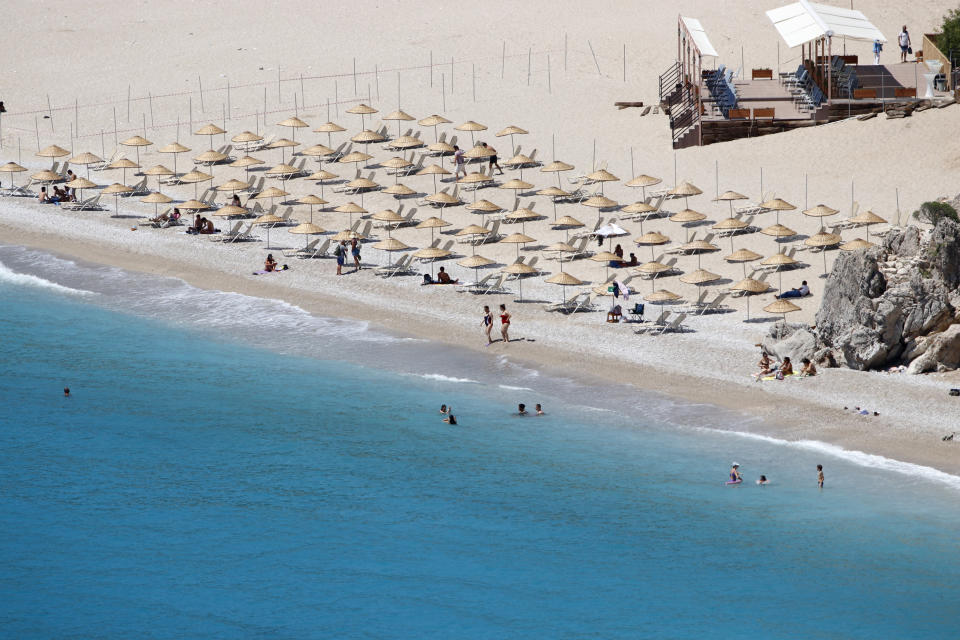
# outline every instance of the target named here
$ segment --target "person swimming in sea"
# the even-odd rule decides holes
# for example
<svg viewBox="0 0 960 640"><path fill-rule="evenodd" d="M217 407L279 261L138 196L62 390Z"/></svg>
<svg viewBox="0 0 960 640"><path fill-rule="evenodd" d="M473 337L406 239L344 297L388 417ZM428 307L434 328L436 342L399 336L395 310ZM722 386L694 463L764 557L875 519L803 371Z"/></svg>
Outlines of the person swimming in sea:
<svg viewBox="0 0 960 640"><path fill-rule="evenodd" d="M521 402L518 406L518 414L516 415L522 416L526 416L529 414L528 413L526 409L526 405L522 403Z"/></svg>
<svg viewBox="0 0 960 640"><path fill-rule="evenodd" d="M769 482L765 475L761 475L759 479L756 481L758 485L762 486L768 484Z"/></svg>
<svg viewBox="0 0 960 640"><path fill-rule="evenodd" d="M732 464L729 476L730 476L729 483L738 483L742 482L742 477L739 471L739 464L735 462Z"/></svg>
<svg viewBox="0 0 960 640"><path fill-rule="evenodd" d="M447 423L451 425L456 425L458 424L456 418L451 412L447 417L443 419L443 422Z"/></svg>
<svg viewBox="0 0 960 640"><path fill-rule="evenodd" d="M447 405L443 404L442 404L440 408L440 413L443 414L447 414L448 412L448 410Z"/></svg>
<svg viewBox="0 0 960 640"><path fill-rule="evenodd" d="M69 387L65 387L63 391L64 391L64 397L70 397L70 391Z"/></svg>

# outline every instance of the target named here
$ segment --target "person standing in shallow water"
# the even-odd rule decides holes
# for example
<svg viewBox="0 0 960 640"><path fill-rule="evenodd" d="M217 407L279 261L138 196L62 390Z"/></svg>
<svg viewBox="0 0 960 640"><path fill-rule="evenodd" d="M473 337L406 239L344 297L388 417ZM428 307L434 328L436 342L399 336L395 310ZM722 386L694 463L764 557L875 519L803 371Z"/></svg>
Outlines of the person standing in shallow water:
<svg viewBox="0 0 960 640"><path fill-rule="evenodd" d="M505 304L500 304L501 334L504 342L508 344L510 340L508 332L511 320L511 314L506 309Z"/></svg>
<svg viewBox="0 0 960 640"><path fill-rule="evenodd" d="M817 467L818 484L818 488L822 489L824 485L824 476L823 469L822 465L818 464Z"/></svg>

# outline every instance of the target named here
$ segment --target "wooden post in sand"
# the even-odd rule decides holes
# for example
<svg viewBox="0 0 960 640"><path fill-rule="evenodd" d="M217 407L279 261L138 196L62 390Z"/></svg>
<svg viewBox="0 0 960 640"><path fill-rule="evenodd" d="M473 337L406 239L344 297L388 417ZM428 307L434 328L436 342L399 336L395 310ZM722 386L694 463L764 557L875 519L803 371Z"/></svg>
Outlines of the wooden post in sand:
<svg viewBox="0 0 960 640"><path fill-rule="evenodd" d="M114 130L115 142L115 146L118 146L118 132L116 112L116 107L113 107L113 114Z"/></svg>
<svg viewBox="0 0 960 640"><path fill-rule="evenodd" d="M433 87L433 54L432 49L429 54L429 69L430 87Z"/></svg>
<svg viewBox="0 0 960 640"><path fill-rule="evenodd" d="M472 87L473 101L476 102L476 80L475 67L475 63L471 63L472 73Z"/></svg>
<svg viewBox="0 0 960 640"><path fill-rule="evenodd" d="M356 58L354 56L353 61L353 75L354 91L354 95L356 96L358 92L357 83L356 62Z"/></svg>
<svg viewBox="0 0 960 640"><path fill-rule="evenodd" d="M74 129L79 138L79 133L78 110L78 98L75 98L75 114Z"/></svg>
<svg viewBox="0 0 960 640"><path fill-rule="evenodd" d="M337 80L334 81L335 87L335 98L334 103L337 117L339 118L339 105L338 88L338 84Z"/></svg>
<svg viewBox="0 0 960 640"><path fill-rule="evenodd" d="M39 132L38 117L35 114L35 127L36 135L37 147L38 153L41 149L40 145Z"/></svg>
<svg viewBox="0 0 960 640"><path fill-rule="evenodd" d="M441 73L442 88L441 92L442 94L442 111L446 113L445 90L445 74Z"/></svg>
<svg viewBox="0 0 960 640"><path fill-rule="evenodd" d="M527 86L530 86L531 79L532 65L532 47L528 47L528 67Z"/></svg>
<svg viewBox="0 0 960 640"><path fill-rule="evenodd" d="M146 114L144 111L142 114L142 134L145 139L146 136Z"/></svg>
<svg viewBox="0 0 960 640"><path fill-rule="evenodd" d="M552 85L551 68L550 57L548 53L547 55L548 79L548 94L552 94Z"/></svg>
<svg viewBox="0 0 960 640"><path fill-rule="evenodd" d="M592 46L592 44L588 39L588 45L590 49L592 55L598 72L598 76L602 77L602 75L596 55Z"/></svg>
<svg viewBox="0 0 960 640"><path fill-rule="evenodd" d="M505 39L502 43L501 69L501 79L505 78L504 77L505 71L505 54L506 44Z"/></svg>
<svg viewBox="0 0 960 640"><path fill-rule="evenodd" d="M232 117L231 91L230 81L228 77L227 82L227 110L230 115L231 113L231 119Z"/></svg>
<svg viewBox="0 0 960 640"><path fill-rule="evenodd" d="M51 128L51 132L54 132L54 125L50 97L48 92L47 97L48 111L48 115L50 122Z"/></svg>
<svg viewBox="0 0 960 640"><path fill-rule="evenodd" d="M304 83L302 71L300 74L301 96L301 102L305 109L306 109L306 103L304 87Z"/></svg>
<svg viewBox="0 0 960 640"><path fill-rule="evenodd" d="M131 87L128 83L127 102L127 114L128 124L130 120L130 113L131 91Z"/></svg>
<svg viewBox="0 0 960 640"><path fill-rule="evenodd" d="M281 85L281 69L278 63L277 73L278 81L278 105L282 104Z"/></svg>
<svg viewBox="0 0 960 640"><path fill-rule="evenodd" d="M104 135L104 131L105 130L101 129L101 155L102 157L106 157L105 148Z"/></svg>
<svg viewBox="0 0 960 640"><path fill-rule="evenodd" d="M202 81L200 76L198 73L198 83L199 93L201 105L201 112L206 113L204 100L203 96Z"/></svg>
<svg viewBox="0 0 960 640"><path fill-rule="evenodd" d="M379 82L379 77L378 66L379 65L375 64L374 72L375 78L376 91L379 103L381 99L380 95Z"/></svg>
<svg viewBox="0 0 960 640"><path fill-rule="evenodd" d="M193 126L192 111L192 96L188 96L188 100L189 122L189 131L191 132L194 130Z"/></svg>
<svg viewBox="0 0 960 640"><path fill-rule="evenodd" d="M267 110L267 88L265 85L264 90L263 110L264 116L264 123L265 121ZM192 126L191 124L191 128L192 130Z"/></svg>
<svg viewBox="0 0 960 640"><path fill-rule="evenodd" d="M298 94L294 93L294 105L295 117L298 117L298 100L297 95Z"/></svg>
<svg viewBox="0 0 960 640"><path fill-rule="evenodd" d="M155 126L154 114L152 104L152 92L149 92L148 95L149 107L151 118L151 127L154 128Z"/></svg>

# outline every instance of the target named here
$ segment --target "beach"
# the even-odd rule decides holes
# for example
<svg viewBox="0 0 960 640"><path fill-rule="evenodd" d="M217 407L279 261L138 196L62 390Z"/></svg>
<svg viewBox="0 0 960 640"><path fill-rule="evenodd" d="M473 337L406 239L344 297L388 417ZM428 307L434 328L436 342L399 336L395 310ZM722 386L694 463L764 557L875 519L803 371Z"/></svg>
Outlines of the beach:
<svg viewBox="0 0 960 640"><path fill-rule="evenodd" d="M17 58L0 73L5 87L3 160L18 160L33 171L49 165L33 155L37 142L110 155L117 139L140 133L160 146L176 138L194 150L180 158L182 169L198 152L244 130L287 137L291 132L273 124L294 113L314 127L330 118L346 128L333 145L362 129L358 117L344 111L367 101L380 112L366 117L366 128L397 106L419 118L441 112L452 121L445 133L469 138L451 127L469 119L488 125L478 136L499 149L500 163L512 156L510 138L491 135L510 124L530 130L515 143L545 162L562 159L584 172L603 165L620 179L603 185L604 195L626 205L641 195L622 184L640 172L662 178L662 187L689 180L703 191L686 205L707 214L707 225L687 228L663 219L648 220L641 229L661 231L676 244L727 216L727 203L710 201L722 191L782 197L798 209L780 214L780 221L809 236L821 223L798 212L822 202L850 215L852 200L902 225L921 202L943 196L960 159L960 142L937 137L956 118L953 109L931 110L910 119L855 121L673 152L665 116L613 108L616 99L656 101L656 78L675 56L675 9L643 7L648 32L643 39L606 14L585 16L562 33L537 20L534 6L510 7L514 19L487 34L471 8L460 8L455 17L426 4L416 13L389 2L375 13L391 25L380 39L355 48L351 34L364 25L364 16L345 5L324 11L323 62L304 60L305 25L250 24L211 6L191 7L197 28L189 33L174 29L174 14L154 8L111 7L110 19L93 29L59 17L54 9L17 34ZM280 259L292 268L279 275L253 276L268 252L263 241L223 245L173 229L152 229L137 222L154 208L124 197L121 219L104 212L72 213L11 197L0 202L0 240L127 269L177 277L197 286L285 300L315 314L364 320L397 332L468 348L486 349L479 325L481 305L508 304L517 342L488 349L575 375L606 379L738 410L760 419L747 429L792 440L814 440L957 473L960 461L939 439L950 429L942 420L956 405L945 391L960 380L955 374L912 376L823 369L816 379L755 383L757 344L776 318L760 311L781 283L786 290L807 278L813 293L788 320L811 323L819 303L823 255L800 253L806 268L770 275L771 293L751 298L751 312L762 322L743 323L746 298L726 299L733 312L688 319L689 333L657 336L634 336L632 325L604 323L610 297L596 297L597 312L566 316L543 311L563 293L540 277L523 279L524 303L518 303L517 281L508 279L509 295L477 296L443 287L421 287L419 277L381 279L366 270L336 279L331 260ZM705 3L686 3L679 11L699 18L730 65L743 54L749 67L776 63L776 33L758 7L722 12ZM558 263L537 249L565 239L567 231L550 228L553 213L549 199L531 195L519 199L546 218L521 225L537 241L519 251L515 244L453 245L459 256L479 253L505 266L519 256L539 256L543 276L558 272ZM788 247L759 232L715 240L720 251L678 258L684 272L700 266L724 277L708 287L710 300L742 275L742 266L723 261L730 248L747 248L765 256ZM85 64L111 70L89 78L63 79L55 66L34 64L49 42L68 49L83 44ZM934 25L943 8L931 2L904 16L882 1L859 7L892 38L902 21ZM416 219L438 214L453 224L438 233L443 243L481 217L460 207L420 208ZM328 210L360 197L334 194L327 187L325 211L314 211L313 221L331 232L348 227L345 215ZM564 266L591 290L609 273L606 264L580 259ZM642 231L636 221L618 221L631 235L610 241L649 261L650 249L630 242ZM363 195L366 211L417 206L376 191ZM391 234L414 248L428 245L432 230L398 229ZM320 192L314 181L267 179L297 196ZM576 203L558 207L591 228L599 212ZM654 283L693 300L701 291L670 276ZM304 241L279 227L272 230L272 247L294 249ZM556 175L530 168L522 176L540 189L555 184ZM491 188L476 191L511 211L514 192ZM229 134L212 139L190 134L206 122L224 124ZM243 170L216 165L210 185L245 176ZM376 267L396 258L364 245L364 264ZM56 84L51 118L42 119L45 99L34 87ZM427 40L415 37L423 12L440 21ZM407 176L400 180L425 194L433 192L431 176ZM171 160L148 146L139 153L143 168ZM436 263L465 281L475 274L450 260ZM326 143L327 134L294 132L305 144ZM194 195L193 185L162 188L182 200ZM279 149L266 149L262 169L280 163ZM99 185L120 180L115 171L90 174ZM351 179L354 166L334 163L323 167ZM367 150L380 162L398 154L374 145ZM636 300L653 285L638 278L631 283ZM609 7L609 14L633 15L632 4ZM854 405L879 412L879 417L852 416ZM379 168L373 179L386 186L394 181ZM201 37L205 53L201 62L191 53ZM295 206L294 218L307 220L308 207ZM850 50L865 55L865 43L849 43ZM675 212L683 206L676 198L663 205ZM522 230L519 224L502 225L504 234ZM158 49L165 53L161 65L149 56ZM559 14L576 11L576 5L560 4ZM774 223L774 213L764 213L761 226ZM845 239L863 236L863 228L847 232ZM124 33L122 45L104 33ZM424 140L433 141L433 131L421 127ZM825 252L828 267L838 252ZM121 120L115 135L113 110ZM521 175L508 167L505 179ZM782 68L791 62L784 48ZM69 139L74 124L81 136Z"/></svg>

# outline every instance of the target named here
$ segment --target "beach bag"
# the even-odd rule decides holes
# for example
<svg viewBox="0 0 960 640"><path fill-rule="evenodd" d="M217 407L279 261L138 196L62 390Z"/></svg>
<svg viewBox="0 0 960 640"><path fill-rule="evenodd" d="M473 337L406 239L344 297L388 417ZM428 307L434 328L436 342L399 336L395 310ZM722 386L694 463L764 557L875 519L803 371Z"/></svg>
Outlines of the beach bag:
<svg viewBox="0 0 960 640"><path fill-rule="evenodd" d="M913 52L912 47L909 47L909 45L907 50L908 54L913 54Z"/></svg>
<svg viewBox="0 0 960 640"><path fill-rule="evenodd" d="M783 371L777 371L776 375L775 373L775 378L778 380L784 380L784 374L781 372Z"/></svg>
<svg viewBox="0 0 960 640"><path fill-rule="evenodd" d="M338 244L337 244L335 249L334 252L335 257L340 258L343 256L343 249L342 245Z"/></svg>

